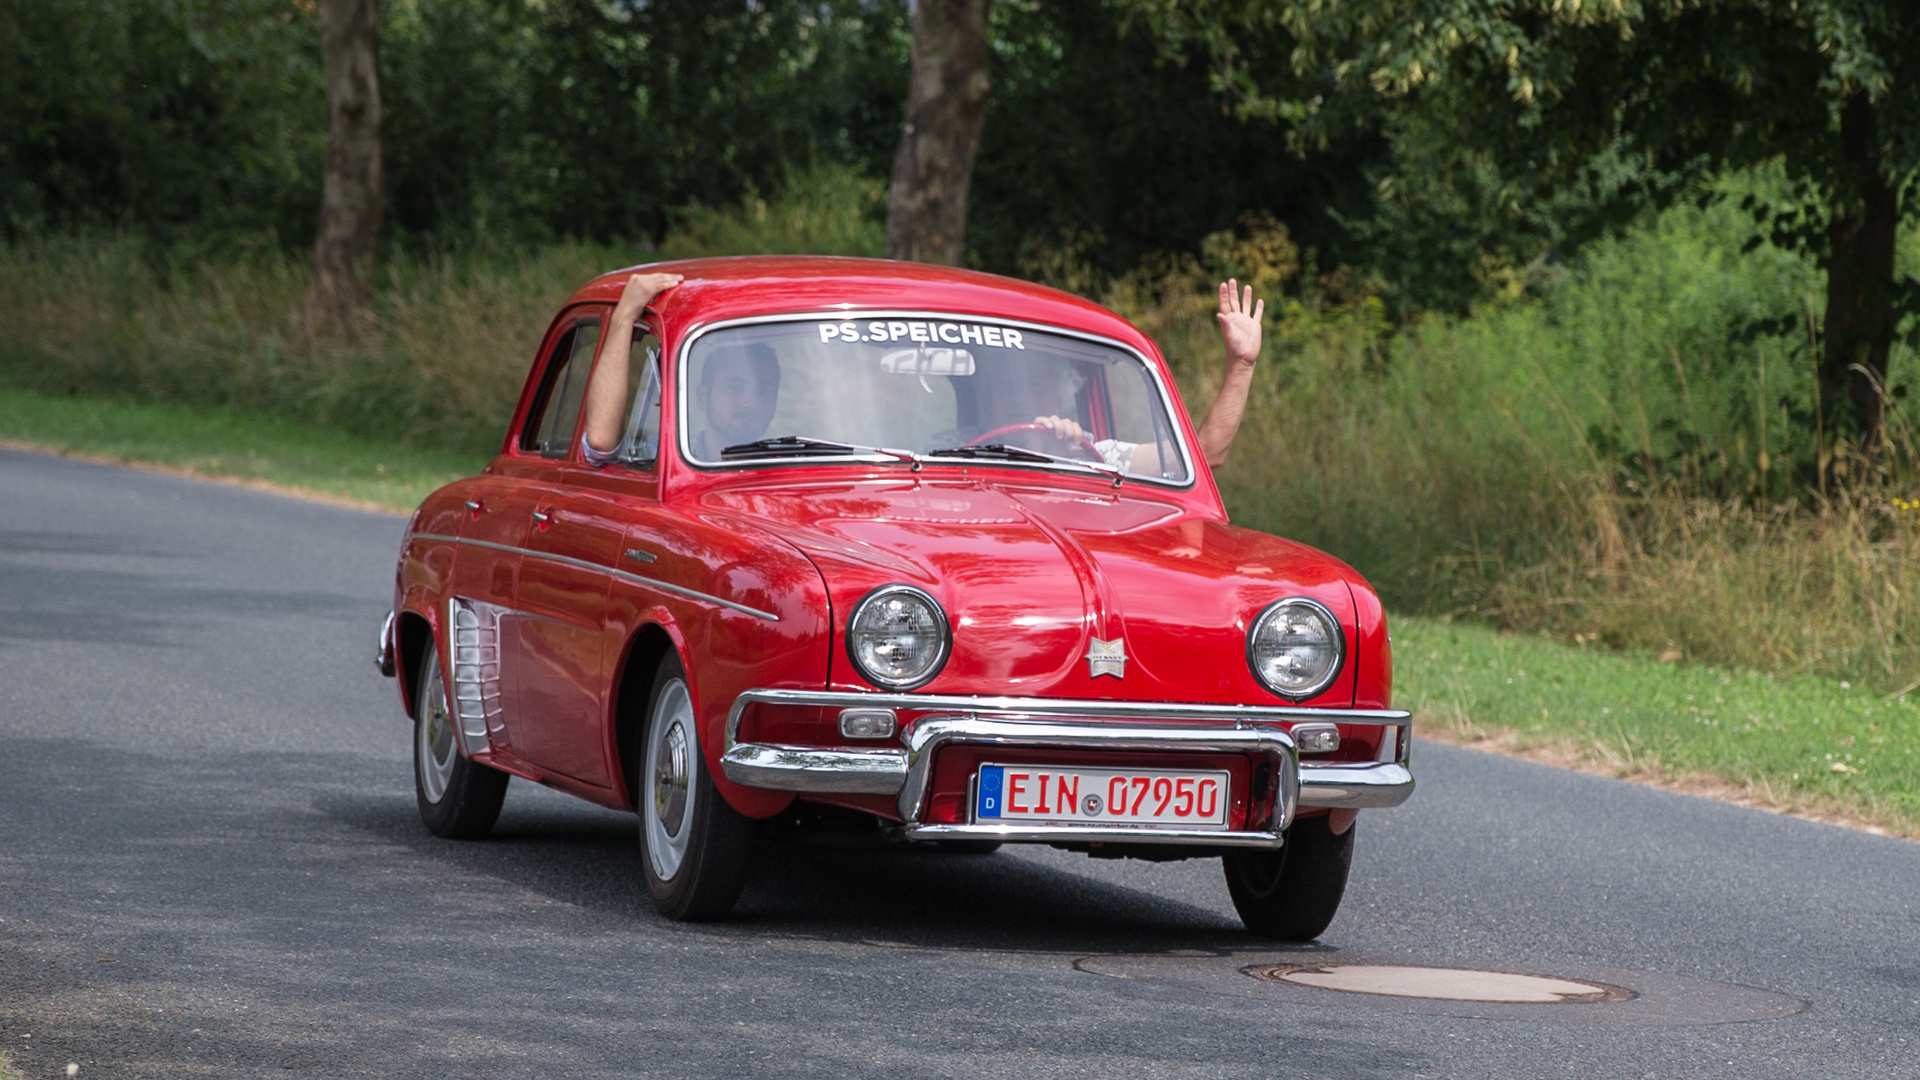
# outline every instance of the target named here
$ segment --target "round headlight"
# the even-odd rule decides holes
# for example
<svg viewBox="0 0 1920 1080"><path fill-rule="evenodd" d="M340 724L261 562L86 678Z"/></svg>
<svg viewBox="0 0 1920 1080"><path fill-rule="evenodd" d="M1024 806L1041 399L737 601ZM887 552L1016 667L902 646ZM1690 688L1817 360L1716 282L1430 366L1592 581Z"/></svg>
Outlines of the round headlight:
<svg viewBox="0 0 1920 1080"><path fill-rule="evenodd" d="M848 623L848 652L853 665L868 681L885 689L910 690L930 680L942 668L950 649L950 628L945 614L932 596L906 585L888 585L868 593L854 608Z"/></svg>
<svg viewBox="0 0 1920 1080"><path fill-rule="evenodd" d="M1257 679L1276 694L1294 700L1303 700L1324 691L1338 675L1344 655L1344 637L1337 619L1324 605L1306 598L1289 598L1270 605L1259 615L1248 634L1247 651L1249 664Z"/></svg>

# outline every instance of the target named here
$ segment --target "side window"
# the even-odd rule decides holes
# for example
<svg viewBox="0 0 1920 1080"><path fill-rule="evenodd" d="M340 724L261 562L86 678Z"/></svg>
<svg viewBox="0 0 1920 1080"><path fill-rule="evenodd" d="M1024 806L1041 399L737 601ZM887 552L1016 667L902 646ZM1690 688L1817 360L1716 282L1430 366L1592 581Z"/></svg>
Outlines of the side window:
<svg viewBox="0 0 1920 1080"><path fill-rule="evenodd" d="M600 332L598 322L583 322L562 336L556 345L532 420L522 433L522 448L550 457L563 458L567 456L575 438L582 404Z"/></svg>
<svg viewBox="0 0 1920 1080"><path fill-rule="evenodd" d="M643 328L635 334L628 371L628 389L631 406L620 454L621 462L638 468L651 469L659 456L661 413L660 341Z"/></svg>

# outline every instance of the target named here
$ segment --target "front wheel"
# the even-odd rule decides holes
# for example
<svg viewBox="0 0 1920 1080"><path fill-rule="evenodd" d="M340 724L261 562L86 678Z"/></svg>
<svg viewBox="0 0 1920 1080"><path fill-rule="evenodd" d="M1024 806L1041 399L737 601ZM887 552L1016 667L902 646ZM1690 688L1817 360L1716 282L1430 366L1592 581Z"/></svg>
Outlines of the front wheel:
<svg viewBox="0 0 1920 1080"><path fill-rule="evenodd" d="M414 700L416 704L414 756L417 802L422 821L434 835L452 839L483 839L489 834L500 813L510 778L506 773L472 762L460 753L436 645L430 645L422 661Z"/></svg>
<svg viewBox="0 0 1920 1080"><path fill-rule="evenodd" d="M701 753L694 708L683 669L676 657L669 655L658 668L646 728L638 797L643 870L650 896L661 913L675 920L704 921L722 918L730 911L744 887L754 823L729 806L714 787Z"/></svg>
<svg viewBox="0 0 1920 1080"><path fill-rule="evenodd" d="M1341 835L1332 833L1329 814L1298 820L1286 831L1284 845L1278 852L1231 853L1223 857L1226 880L1236 909L1250 933L1287 941L1307 941L1318 937L1333 920L1343 897L1351 863L1357 823L1351 823Z"/></svg>

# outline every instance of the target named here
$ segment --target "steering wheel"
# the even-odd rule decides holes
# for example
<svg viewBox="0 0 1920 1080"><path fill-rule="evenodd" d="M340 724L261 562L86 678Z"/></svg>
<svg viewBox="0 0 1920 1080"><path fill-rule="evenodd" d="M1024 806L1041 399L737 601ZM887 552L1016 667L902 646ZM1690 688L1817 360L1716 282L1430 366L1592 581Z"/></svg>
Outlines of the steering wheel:
<svg viewBox="0 0 1920 1080"><path fill-rule="evenodd" d="M1076 451L1081 451L1083 456L1091 461L1104 462L1104 458L1091 441L1082 436L1076 440L1061 435L1048 425L1037 422L1020 422L1001 426L988 431L967 441L965 445L976 446L998 441L1002 441L1002 437L1010 434L1039 433Z"/></svg>

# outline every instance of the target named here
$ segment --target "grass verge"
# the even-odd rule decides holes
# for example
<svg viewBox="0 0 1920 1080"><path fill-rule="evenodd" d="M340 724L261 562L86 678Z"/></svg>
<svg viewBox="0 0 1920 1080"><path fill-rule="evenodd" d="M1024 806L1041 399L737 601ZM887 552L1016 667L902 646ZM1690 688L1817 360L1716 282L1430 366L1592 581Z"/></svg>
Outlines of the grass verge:
<svg viewBox="0 0 1920 1080"><path fill-rule="evenodd" d="M1773 675L1675 663L1432 618L1398 616L1393 619L1396 704L1414 710L1418 735L1791 814L1920 840L1920 702L1821 677Z"/></svg>
<svg viewBox="0 0 1920 1080"><path fill-rule="evenodd" d="M0 385L0 442L70 456L271 488L383 510L407 512L436 487L482 468L486 459L469 454L403 447L346 434L228 410L184 405L50 396Z"/></svg>

